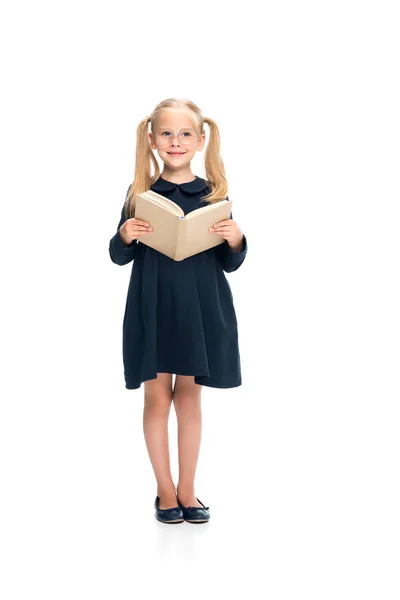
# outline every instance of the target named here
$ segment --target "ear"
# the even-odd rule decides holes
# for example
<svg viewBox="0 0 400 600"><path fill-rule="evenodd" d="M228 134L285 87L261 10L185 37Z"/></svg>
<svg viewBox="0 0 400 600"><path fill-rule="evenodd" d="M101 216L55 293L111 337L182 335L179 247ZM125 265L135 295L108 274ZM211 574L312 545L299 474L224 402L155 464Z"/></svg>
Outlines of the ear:
<svg viewBox="0 0 400 600"><path fill-rule="evenodd" d="M149 142L151 146L151 147L154 151L156 149L156 145L154 141L153 135L150 131L148 135L149 137Z"/></svg>
<svg viewBox="0 0 400 600"><path fill-rule="evenodd" d="M205 143L206 139L205 137L205 133L203 133L200 137L197 147L197 151L199 151L203 150Z"/></svg>

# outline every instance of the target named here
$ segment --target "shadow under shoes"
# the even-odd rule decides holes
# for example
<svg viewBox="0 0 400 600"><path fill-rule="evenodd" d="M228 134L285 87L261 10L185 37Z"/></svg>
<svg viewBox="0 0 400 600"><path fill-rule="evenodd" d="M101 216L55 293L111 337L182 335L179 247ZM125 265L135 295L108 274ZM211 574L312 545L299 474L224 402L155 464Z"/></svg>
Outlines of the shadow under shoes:
<svg viewBox="0 0 400 600"><path fill-rule="evenodd" d="M184 506L177 497L179 507L182 509L184 520L190 523L204 523L209 521L210 517L209 507L205 506L196 496L197 501L203 506L201 507Z"/></svg>
<svg viewBox="0 0 400 600"><path fill-rule="evenodd" d="M180 523L184 521L183 511L180 506L164 509L159 509L159 503L160 499L157 495L154 503L155 511L155 516L160 522L173 524L176 523Z"/></svg>

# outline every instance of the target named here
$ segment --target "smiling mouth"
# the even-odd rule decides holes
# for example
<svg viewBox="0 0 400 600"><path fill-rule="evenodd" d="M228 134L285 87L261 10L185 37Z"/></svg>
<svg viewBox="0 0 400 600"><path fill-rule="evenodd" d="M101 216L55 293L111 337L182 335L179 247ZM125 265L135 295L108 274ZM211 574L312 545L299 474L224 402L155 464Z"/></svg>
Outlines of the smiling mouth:
<svg viewBox="0 0 400 600"><path fill-rule="evenodd" d="M174 156L179 156L185 154L181 152L167 152L169 155Z"/></svg>

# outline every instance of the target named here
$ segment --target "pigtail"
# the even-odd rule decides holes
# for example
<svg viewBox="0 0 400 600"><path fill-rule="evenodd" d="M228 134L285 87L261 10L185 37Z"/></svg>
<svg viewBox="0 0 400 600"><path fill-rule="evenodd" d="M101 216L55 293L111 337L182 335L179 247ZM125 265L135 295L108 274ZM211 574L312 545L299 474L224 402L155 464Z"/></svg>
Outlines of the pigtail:
<svg viewBox="0 0 400 600"><path fill-rule="evenodd" d="M129 190L126 201L125 207L127 218L131 218L134 216L135 202L135 196L150 189L150 187L158 178L160 174L159 166L153 151L149 142L148 133L148 124L153 117L149 116L141 120L137 128L136 139L136 147L135 168L134 181ZM151 162L154 167L154 175L151 177Z"/></svg>
<svg viewBox="0 0 400 600"><path fill-rule="evenodd" d="M226 198L228 194L228 185L223 161L220 152L220 138L218 126L214 120L208 117L204 117L203 121L209 125L210 133L210 138L205 153L205 166L206 178L211 187L210 193L206 196L202 197L202 201L209 201L211 204L217 202Z"/></svg>

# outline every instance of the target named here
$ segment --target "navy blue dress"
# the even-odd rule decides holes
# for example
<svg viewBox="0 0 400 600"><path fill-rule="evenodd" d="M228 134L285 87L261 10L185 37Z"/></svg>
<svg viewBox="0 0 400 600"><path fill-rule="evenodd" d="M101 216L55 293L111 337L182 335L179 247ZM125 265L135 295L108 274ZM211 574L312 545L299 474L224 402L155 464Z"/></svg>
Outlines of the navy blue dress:
<svg viewBox="0 0 400 600"><path fill-rule="evenodd" d="M119 229L126 220L123 206L117 231L109 242L109 253L112 261L121 266L133 261L123 321L123 356L125 383L126 389L138 389L144 381L154 379L161 372L193 376L196 384L218 388L230 388L242 385L237 322L230 285L224 273L237 270L244 261L247 251L247 240L243 235L241 251L233 251L226 240L219 245L178 262L136 240L126 246L119 235ZM160 177L150 188L178 204L186 214L197 208L208 205L202 199L210 190L206 180L196 176L192 182L177 184Z"/></svg>

